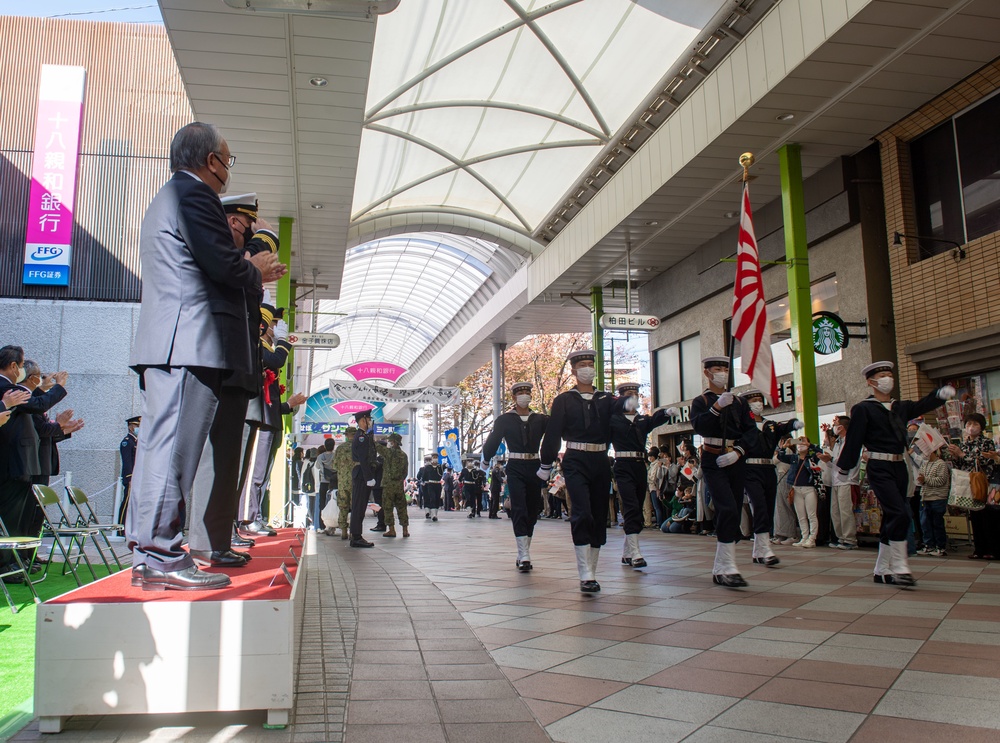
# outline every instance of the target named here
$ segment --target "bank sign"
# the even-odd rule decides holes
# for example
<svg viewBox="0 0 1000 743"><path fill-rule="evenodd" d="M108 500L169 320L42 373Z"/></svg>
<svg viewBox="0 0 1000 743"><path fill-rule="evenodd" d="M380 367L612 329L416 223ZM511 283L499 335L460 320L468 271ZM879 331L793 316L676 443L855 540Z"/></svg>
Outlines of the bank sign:
<svg viewBox="0 0 1000 743"><path fill-rule="evenodd" d="M29 200L23 275L22 282L27 285L68 286L74 221L74 203L85 78L84 67L43 65L41 69Z"/></svg>

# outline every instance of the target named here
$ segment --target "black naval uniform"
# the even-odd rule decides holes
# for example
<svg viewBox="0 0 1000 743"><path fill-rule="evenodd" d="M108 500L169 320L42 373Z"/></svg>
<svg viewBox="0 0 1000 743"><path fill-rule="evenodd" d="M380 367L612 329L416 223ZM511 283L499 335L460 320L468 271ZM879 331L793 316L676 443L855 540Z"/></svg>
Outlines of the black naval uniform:
<svg viewBox="0 0 1000 743"><path fill-rule="evenodd" d="M137 444L137 438L130 430L123 439L120 445L121 467L122 499L119 506L116 524L124 524L128 506L132 477L134 468Z"/></svg>
<svg viewBox="0 0 1000 743"><path fill-rule="evenodd" d="M363 521L370 499L372 488L367 483L375 478L375 469L377 465L377 453L375 445L373 428L366 432L359 429L352 442L352 459L356 463L352 471L352 496L350 516L350 536L352 540L358 540L362 538Z"/></svg>
<svg viewBox="0 0 1000 743"><path fill-rule="evenodd" d="M386 530L385 517L385 513L382 507L383 497L383 490L382 481L383 477L385 460L382 454L377 452L376 461L373 473L376 484L372 489L372 497L374 502L380 507L377 513L377 523L373 530L382 531ZM378 452L378 446L375 450Z"/></svg>
<svg viewBox="0 0 1000 743"><path fill-rule="evenodd" d="M532 411L525 417L520 416L514 409L499 416L483 447L482 456L486 462L495 456L501 441L505 442L508 454L505 468L510 500L511 516L515 537L533 536L533 530L543 505L541 493L546 484L537 475L539 462L538 452L549 421L549 416Z"/></svg>
<svg viewBox="0 0 1000 743"><path fill-rule="evenodd" d="M418 472L418 483L424 487L423 509L439 509L441 506L441 494L442 486L440 482L442 479L442 472L438 465L432 464L425 464Z"/></svg>
<svg viewBox="0 0 1000 743"><path fill-rule="evenodd" d="M691 420L695 433L716 443L703 442L701 463L704 482L715 511L715 525L718 542L725 544L737 542L740 537L740 515L745 487L746 469L746 450L758 446L759 433L746 401L736 396L730 405L717 412L713 406L720 396L710 390L706 391L691 404ZM716 459L731 448L740 455L738 461L727 467L718 467Z"/></svg>
<svg viewBox="0 0 1000 743"><path fill-rule="evenodd" d="M870 457L866 469L868 481L880 504L883 514L880 541L884 544L906 540L910 523L910 515L906 503L909 473L907 464L902 458L906 445L907 422L935 409L943 404L936 391L918 401L892 401L889 409L872 396L854 405L851 410L850 421L844 446L837 463L839 469L849 471L855 467L861 455L862 446L870 452L900 456L899 461L886 461Z"/></svg>
<svg viewBox="0 0 1000 743"><path fill-rule="evenodd" d="M589 401L575 388L557 396L552 404L549 421L542 442L540 456L542 466L550 466L557 456L561 439L568 443L562 462L562 468L572 508L570 519L573 545L599 548L606 543L607 518L611 484L611 468L608 461L607 448L610 438L610 420L613 395L596 389ZM596 450L590 451L573 448L574 443L589 445Z"/></svg>
<svg viewBox="0 0 1000 743"><path fill-rule="evenodd" d="M481 512L482 490L482 485L479 475L479 468L473 465L464 467L460 474L460 479L463 484L463 492L466 507L470 508L470 517L478 516Z"/></svg>
<svg viewBox="0 0 1000 743"><path fill-rule="evenodd" d="M648 487L645 444L649 434L652 430L667 423L669 418L665 409L657 411L651 416L625 413L626 396L615 399L610 421L611 441L616 454L613 471L621 502L625 534L639 534L643 527L643 505Z"/></svg>
<svg viewBox="0 0 1000 743"><path fill-rule="evenodd" d="M766 420L758 427L759 434L755 442L748 442L745 449L746 467L745 492L749 499L753 516L753 534L771 533L776 505L777 479L776 469L772 459L779 441L792 434L796 419L782 423Z"/></svg>

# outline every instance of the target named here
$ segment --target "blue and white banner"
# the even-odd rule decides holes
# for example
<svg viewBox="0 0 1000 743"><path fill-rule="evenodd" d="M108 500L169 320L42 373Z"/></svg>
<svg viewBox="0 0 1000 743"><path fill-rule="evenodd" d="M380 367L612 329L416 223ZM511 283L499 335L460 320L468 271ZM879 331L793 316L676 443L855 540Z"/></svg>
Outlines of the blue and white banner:
<svg viewBox="0 0 1000 743"><path fill-rule="evenodd" d="M461 452L459 442L459 430L456 428L445 430L445 441L442 447L447 453L447 458L450 465L457 471L462 469Z"/></svg>

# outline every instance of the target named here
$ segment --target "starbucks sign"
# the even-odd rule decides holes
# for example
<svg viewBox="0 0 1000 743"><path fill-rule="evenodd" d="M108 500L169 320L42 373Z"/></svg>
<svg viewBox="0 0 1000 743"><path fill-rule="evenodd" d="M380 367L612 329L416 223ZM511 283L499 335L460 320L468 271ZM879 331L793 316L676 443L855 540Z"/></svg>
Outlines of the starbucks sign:
<svg viewBox="0 0 1000 743"><path fill-rule="evenodd" d="M845 322L837 315L831 312L821 311L814 314L812 324L813 345L815 353L822 355L831 355L849 346L850 335Z"/></svg>

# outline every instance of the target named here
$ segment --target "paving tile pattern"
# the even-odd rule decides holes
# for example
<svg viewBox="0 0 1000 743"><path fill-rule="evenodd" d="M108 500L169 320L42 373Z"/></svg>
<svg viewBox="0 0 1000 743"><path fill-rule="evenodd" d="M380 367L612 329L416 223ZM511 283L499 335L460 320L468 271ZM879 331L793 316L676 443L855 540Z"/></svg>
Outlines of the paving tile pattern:
<svg viewBox="0 0 1000 743"><path fill-rule="evenodd" d="M870 573L875 551L777 548L782 563L776 570L750 565L748 544L738 546L738 560L751 586L734 592L710 584L715 541L700 536L644 533L641 546L650 567L637 571L620 565L621 531L612 528L597 571L603 590L594 596L579 593L568 523L542 520L531 545L535 570L525 575L514 570L514 541L508 521L468 520L461 514L444 514L437 524L413 518L411 539L377 539L376 550L351 550L339 539L319 538L317 568L308 579L294 716L287 730L266 732L252 715L187 716L182 722L157 718L72 718L58 741L203 740L452 742L658 740L691 743L789 741L848 743L939 740L995 741L1000 735L1000 712L993 703L1000 695L1000 563L917 557L910 564L920 583L916 591L872 584ZM37 727L28 726L14 740L38 740Z"/></svg>

